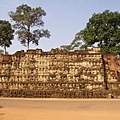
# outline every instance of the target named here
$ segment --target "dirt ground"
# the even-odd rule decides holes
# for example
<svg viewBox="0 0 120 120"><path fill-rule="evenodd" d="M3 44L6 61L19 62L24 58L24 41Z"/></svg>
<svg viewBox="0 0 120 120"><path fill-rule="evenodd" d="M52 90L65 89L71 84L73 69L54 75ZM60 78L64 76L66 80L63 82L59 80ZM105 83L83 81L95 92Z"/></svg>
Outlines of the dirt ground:
<svg viewBox="0 0 120 120"><path fill-rule="evenodd" d="M4 98L0 98L0 120L119 120L120 118L120 100L118 99L24 99L22 98L18 99Z"/></svg>

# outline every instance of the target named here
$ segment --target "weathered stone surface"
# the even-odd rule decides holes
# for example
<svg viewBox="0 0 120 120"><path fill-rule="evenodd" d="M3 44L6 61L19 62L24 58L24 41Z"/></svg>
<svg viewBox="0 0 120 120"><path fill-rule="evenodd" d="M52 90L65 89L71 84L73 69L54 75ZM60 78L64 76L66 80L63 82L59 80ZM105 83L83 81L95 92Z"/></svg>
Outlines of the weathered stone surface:
<svg viewBox="0 0 120 120"><path fill-rule="evenodd" d="M23 93L25 97L25 95L29 97L31 94L33 98L34 96L33 94L40 96L42 93L46 94L41 96L57 97L61 97L68 96L66 97L75 96L73 97L87 96L91 97L95 96L92 91L94 91L98 90L103 91L105 88L105 75L106 73L108 88L111 90L119 90L120 88L120 59L116 58L116 56L112 54L102 55L97 47L92 49L88 50L82 50L70 52L65 51L58 49L53 49L49 52L44 52L40 49L23 51L17 51L15 54L11 55L4 55L0 57L0 84L1 96L5 96L4 94L5 90L11 90L11 94L18 97L19 96L23 97L20 93L20 96L19 93L21 90L25 92L26 91L30 91L27 93ZM98 96L100 97L104 96L101 91ZM47 92L40 93L40 91L45 91ZM103 60L105 64L104 66L103 64ZM84 91L82 90L86 91L88 92L82 92ZM79 94L84 94L85 95L81 95ZM65 93L65 95L62 94ZM88 94L91 93L90 95Z"/></svg>

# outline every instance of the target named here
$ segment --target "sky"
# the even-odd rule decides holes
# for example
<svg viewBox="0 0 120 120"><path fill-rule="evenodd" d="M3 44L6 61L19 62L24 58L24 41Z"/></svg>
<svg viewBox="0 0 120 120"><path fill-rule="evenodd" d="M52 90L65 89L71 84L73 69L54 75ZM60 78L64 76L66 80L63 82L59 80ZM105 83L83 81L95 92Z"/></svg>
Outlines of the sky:
<svg viewBox="0 0 120 120"><path fill-rule="evenodd" d="M74 38L76 33L85 28L87 23L94 13L101 13L106 10L115 11L116 11L120 12L120 0L0 0L0 20L7 20L12 24L14 23L10 21L10 17L8 15L9 12L11 11L15 12L16 8L17 7L23 4L26 4L32 7L33 8L40 7L46 12L46 16L45 16L42 18L44 22L44 29L48 29L50 32L51 36L48 40L48 38L41 38L38 46L36 46L31 43L30 45L30 49L41 49L44 51L49 51L53 48L58 48L63 45L67 45L71 43ZM24 50L26 51L26 47L22 45L21 45L16 36L15 36L11 46L6 50L10 53L8 54L13 54L17 51ZM2 48L0 47L0 49L4 49Z"/></svg>

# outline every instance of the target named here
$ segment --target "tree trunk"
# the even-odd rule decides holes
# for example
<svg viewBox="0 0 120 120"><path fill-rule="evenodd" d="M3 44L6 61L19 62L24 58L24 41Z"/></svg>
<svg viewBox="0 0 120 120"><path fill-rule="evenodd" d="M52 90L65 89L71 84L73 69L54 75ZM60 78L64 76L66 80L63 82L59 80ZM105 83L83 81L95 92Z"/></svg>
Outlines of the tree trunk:
<svg viewBox="0 0 120 120"><path fill-rule="evenodd" d="M4 55L6 55L6 45L4 43Z"/></svg>
<svg viewBox="0 0 120 120"><path fill-rule="evenodd" d="M29 41L27 41L27 50L29 50Z"/></svg>
<svg viewBox="0 0 120 120"><path fill-rule="evenodd" d="M30 38L29 34L30 32L30 26L28 26L28 33L27 46L27 50L29 50L29 46Z"/></svg>

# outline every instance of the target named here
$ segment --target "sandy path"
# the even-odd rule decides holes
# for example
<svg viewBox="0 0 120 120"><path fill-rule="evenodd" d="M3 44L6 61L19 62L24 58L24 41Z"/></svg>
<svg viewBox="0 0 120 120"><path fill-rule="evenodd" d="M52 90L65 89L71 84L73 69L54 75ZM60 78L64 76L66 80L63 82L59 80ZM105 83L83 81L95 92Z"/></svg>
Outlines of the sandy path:
<svg viewBox="0 0 120 120"><path fill-rule="evenodd" d="M8 99L0 98L0 120L89 120L87 119L92 120L119 120L120 118L120 100L99 100L95 99L89 100L81 99L83 100L67 99L68 100L62 99L20 99Z"/></svg>

